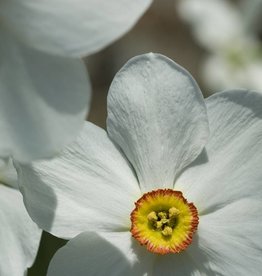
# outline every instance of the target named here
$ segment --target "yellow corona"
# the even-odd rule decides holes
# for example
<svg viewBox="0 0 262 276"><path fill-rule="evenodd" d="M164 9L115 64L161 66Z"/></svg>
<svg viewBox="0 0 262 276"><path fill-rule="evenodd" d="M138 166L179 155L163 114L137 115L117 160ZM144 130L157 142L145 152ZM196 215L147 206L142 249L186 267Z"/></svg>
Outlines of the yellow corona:
<svg viewBox="0 0 262 276"><path fill-rule="evenodd" d="M135 204L135 208L131 214L131 231L132 235L141 245L145 245L150 252L161 254L174 253L178 253L187 248L192 241L193 235L197 229L199 219L197 210L193 203L188 203L186 199L183 196L182 192L169 189L158 189L144 194Z"/></svg>

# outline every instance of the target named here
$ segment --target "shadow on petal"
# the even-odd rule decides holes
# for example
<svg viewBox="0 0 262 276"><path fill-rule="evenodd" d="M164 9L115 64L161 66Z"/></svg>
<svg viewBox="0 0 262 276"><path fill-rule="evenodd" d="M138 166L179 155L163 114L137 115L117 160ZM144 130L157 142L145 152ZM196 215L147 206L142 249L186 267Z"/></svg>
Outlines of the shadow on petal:
<svg viewBox="0 0 262 276"><path fill-rule="evenodd" d="M188 247L188 251L187 252L195 266L202 274L201 275L219 276L223 276L223 275L213 271L211 267L212 265L210 261L213 261L208 258L206 253L201 246L201 245L199 242L199 237L198 233L196 233L193 239L193 240L192 244Z"/></svg>
<svg viewBox="0 0 262 276"><path fill-rule="evenodd" d="M210 263L203 250L200 249L198 235L196 234L193 239L192 244L184 251L180 253L176 254L170 254L157 257L154 268L153 276L163 275L168 276L180 275L187 276L193 276L191 275L200 276L223 276L213 272L209 265Z"/></svg>
<svg viewBox="0 0 262 276"><path fill-rule="evenodd" d="M181 171L174 181L175 184L176 179L177 179L187 170L193 167L201 166L202 165L209 162L209 160L206 148L203 148L202 152L200 153L196 159Z"/></svg>
<svg viewBox="0 0 262 276"><path fill-rule="evenodd" d="M76 275L81 276L87 276L85 275L94 276L98 275L101 276L135 276L133 275L140 276L144 275L147 271L147 262L144 263L144 258L140 258L142 256L132 251L137 249L137 245L130 244L130 239L123 239L123 235L129 236L128 235L121 233L113 233L113 238L110 242L107 238L102 238L99 234L91 232L84 232L79 235L70 241L56 253L50 264L48 271L48 276L55 276L59 275L68 276ZM114 242L119 245L114 245ZM118 248L120 245L121 249Z"/></svg>
<svg viewBox="0 0 262 276"><path fill-rule="evenodd" d="M30 216L35 223L42 229L48 232L52 232L52 227L54 219L56 214L57 200L56 196L53 190L43 182L36 172L32 169L29 174L31 174L29 178L23 177L28 173L20 168L19 164L15 163L16 168L19 176L18 181L19 179L19 188L23 196L23 200L26 208ZM30 178L32 179L35 181L30 181Z"/></svg>

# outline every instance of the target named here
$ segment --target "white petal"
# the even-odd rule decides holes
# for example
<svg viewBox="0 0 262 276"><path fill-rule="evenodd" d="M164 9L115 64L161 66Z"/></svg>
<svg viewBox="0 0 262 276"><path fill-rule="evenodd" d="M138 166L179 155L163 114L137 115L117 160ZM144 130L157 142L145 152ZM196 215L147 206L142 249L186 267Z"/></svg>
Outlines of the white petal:
<svg viewBox="0 0 262 276"><path fill-rule="evenodd" d="M228 1L224 0L179 0L178 10L182 18L191 24L193 29L193 32L197 40L205 47L211 50L223 49L224 47L228 47L232 45L237 40L241 39L244 34L244 27L243 22L240 11L239 12L238 8Z"/></svg>
<svg viewBox="0 0 262 276"><path fill-rule="evenodd" d="M90 88L84 65L80 60L76 60L46 55L42 53L23 47L15 42L12 38L1 32L0 51L0 115L1 119L0 126L0 156L5 157L11 155L16 159L25 162L33 159L47 157L55 154L67 143L74 139L80 129L82 128L89 104Z"/></svg>
<svg viewBox="0 0 262 276"><path fill-rule="evenodd" d="M262 161L262 95L257 93L243 90L237 91L229 91L215 94L206 100L210 125L210 137L206 149L198 159L188 168L184 172L177 181L175 188L183 191L185 195L189 200L194 202L201 214L213 211L236 200L247 197L256 197L260 199L262 195L261 183L262 175L261 165Z"/></svg>
<svg viewBox="0 0 262 276"><path fill-rule="evenodd" d="M198 244L202 255L208 260L209 266L215 275L238 275L242 276L249 275L260 275L262 270L261 254L262 250L262 221L261 212L262 206L261 199L258 201L248 199L244 199L230 204L219 210L210 214L200 217L200 223L198 231Z"/></svg>
<svg viewBox="0 0 262 276"><path fill-rule="evenodd" d="M70 276L74 275L81 276L93 276L97 275L102 276L142 276L151 275L150 272L152 268L152 263L154 259L153 255L147 252L145 248L134 242L129 232L103 233L98 234L90 232L84 232L70 241L55 254L49 266L48 276Z"/></svg>
<svg viewBox="0 0 262 276"><path fill-rule="evenodd" d="M110 88L108 99L108 131L113 140L121 147L135 168L140 183L143 190L150 190L161 187L172 187L174 179L179 172L196 158L203 148L208 136L208 126L206 110L202 95L197 85L189 73L171 60L161 55L152 53L133 58L124 66L116 76Z"/></svg>
<svg viewBox="0 0 262 276"><path fill-rule="evenodd" d="M206 276L210 276L210 274L205 274L205 271L201 263L195 263L194 261L186 251L178 254L170 254L162 256L158 256L154 264L153 272L152 276L158 276L162 275L167 276Z"/></svg>
<svg viewBox="0 0 262 276"><path fill-rule="evenodd" d="M31 165L20 165L18 172L19 185L24 196L25 204L30 215L39 225L43 229L57 236L65 238L71 238L84 231L118 231L130 228L130 214L134 207L134 203L141 195L136 179L128 163L120 152L110 140L104 130L90 123L86 123L84 129L78 139L57 157L51 160L39 162L35 162Z"/></svg>
<svg viewBox="0 0 262 276"><path fill-rule="evenodd" d="M7 28L11 31L20 39L37 49L57 54L76 56L80 56L90 54L95 52L106 46L121 36L131 28L151 3L151 0L128 1L129 0L113 0L109 1L101 0L47 0L43 1L27 0L11 0L7 2L1 0L0 7L0 14L1 20Z"/></svg>
<svg viewBox="0 0 262 276"><path fill-rule="evenodd" d="M19 191L0 184L0 248L1 246L0 255L0 276L22 276L33 263L37 253L41 235L41 231L28 215L24 207L22 197Z"/></svg>

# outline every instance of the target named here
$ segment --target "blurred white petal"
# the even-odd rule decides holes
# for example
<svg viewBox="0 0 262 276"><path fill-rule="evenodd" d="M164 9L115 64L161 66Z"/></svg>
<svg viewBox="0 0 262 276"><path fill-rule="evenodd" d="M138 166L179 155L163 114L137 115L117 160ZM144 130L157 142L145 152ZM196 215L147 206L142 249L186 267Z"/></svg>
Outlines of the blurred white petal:
<svg viewBox="0 0 262 276"><path fill-rule="evenodd" d="M229 1L223 0L181 0L178 5L179 12L183 19L190 23L192 26L195 37L203 46L208 48L212 50L222 48L230 43L234 43L242 37L243 33L243 27L240 13Z"/></svg>
<svg viewBox="0 0 262 276"><path fill-rule="evenodd" d="M253 89L262 92L261 75L262 68L261 47L261 42L259 38L259 32L261 28L260 20L262 12L262 0L254 0L246 1L242 6L238 3L232 3L227 0L180 0L178 5L178 9L180 14L184 20L191 24L194 36L199 43L210 52L210 56L208 56L204 62L202 70L203 78L206 84L212 91L239 88Z"/></svg>
<svg viewBox="0 0 262 276"><path fill-rule="evenodd" d="M203 78L205 82L211 91L209 92L213 93L220 90L239 88L247 88L255 90L262 93L262 60L256 59L248 59L247 57L245 61L244 51L243 55L239 55L240 61L239 65L222 53L210 55L204 62L203 67Z"/></svg>
<svg viewBox="0 0 262 276"><path fill-rule="evenodd" d="M1 119L0 124L0 157L12 156L16 159L24 162L38 158L49 157L60 151L63 146L73 140L82 127L89 107L90 87L83 62L76 59L69 59L45 54L25 47L15 42L12 37L1 31L0 52L0 115Z"/></svg>

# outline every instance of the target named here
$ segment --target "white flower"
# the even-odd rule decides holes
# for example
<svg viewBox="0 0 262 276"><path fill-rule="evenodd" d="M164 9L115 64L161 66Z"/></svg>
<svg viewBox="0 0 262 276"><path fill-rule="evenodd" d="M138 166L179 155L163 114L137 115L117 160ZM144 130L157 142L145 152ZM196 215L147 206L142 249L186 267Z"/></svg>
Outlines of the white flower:
<svg viewBox="0 0 262 276"><path fill-rule="evenodd" d="M196 83L185 70L166 57L156 54L149 54L136 57L129 61L116 76L110 88L108 100L107 132L88 122L80 137L58 157L50 161L37 161L30 165L18 165L18 177L27 210L39 226L55 235L72 240L56 253L49 268L48 276L71 275L122 275L184 275L259 275L262 268L261 258L262 246L261 194L262 128L262 96L257 93L243 90L218 93L205 101Z"/></svg>
<svg viewBox="0 0 262 276"><path fill-rule="evenodd" d="M261 42L258 37L257 30L254 25L254 20L251 16L255 15L254 10L258 15L261 10L262 6L260 1L255 0L245 1L245 5L242 5L242 9L227 0L182 0L178 2L178 10L183 19L191 24L193 33L195 37L201 45L207 49L210 53L203 65L203 78L209 88L213 90L217 90L240 87L262 91L262 83L259 76L262 70Z"/></svg>
<svg viewBox="0 0 262 276"><path fill-rule="evenodd" d="M37 253L42 231L37 226L30 218L24 206L22 195L17 189L17 177L16 172L10 161L0 160L0 226L1 224L0 231L0 276L19 276L26 275L26 271L33 263Z"/></svg>
<svg viewBox="0 0 262 276"><path fill-rule="evenodd" d="M49 157L55 154L66 144L74 139L82 127L89 108L90 88L84 65L77 57L93 53L106 46L128 31L150 4L151 0L132 1L120 0L109 1L93 0L47 0L43 1L27 0L12 0L8 1L0 1L0 38L0 115L1 119L0 128L0 157L12 156L16 159L25 162L38 158Z"/></svg>
<svg viewBox="0 0 262 276"><path fill-rule="evenodd" d="M225 0L183 0L178 2L178 9L179 13L184 20L188 22L192 25L192 30L195 37L199 43L211 51L218 50L226 47L233 42L241 40L244 34L244 28L242 19L241 15L237 9L229 1Z"/></svg>

